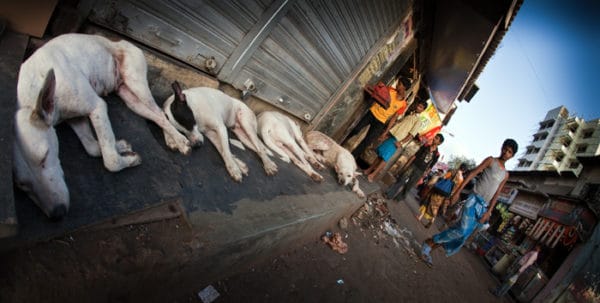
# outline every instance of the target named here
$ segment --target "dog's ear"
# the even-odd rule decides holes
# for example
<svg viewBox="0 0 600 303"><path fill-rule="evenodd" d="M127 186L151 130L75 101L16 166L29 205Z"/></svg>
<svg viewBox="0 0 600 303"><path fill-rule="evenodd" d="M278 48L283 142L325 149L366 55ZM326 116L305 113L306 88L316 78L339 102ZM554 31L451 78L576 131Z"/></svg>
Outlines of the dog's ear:
<svg viewBox="0 0 600 303"><path fill-rule="evenodd" d="M172 88L174 93L175 101L178 102L186 102L186 98L184 93L183 95L179 82L178 84L178 81L174 81L172 84Z"/></svg>
<svg viewBox="0 0 600 303"><path fill-rule="evenodd" d="M186 100L186 96L183 93L179 84L176 80L172 83L172 87L174 94L174 102L172 102L170 106L170 110L175 120L188 131L192 131L194 126L196 123L193 113L188 104Z"/></svg>
<svg viewBox="0 0 600 303"><path fill-rule="evenodd" d="M55 74L53 69L50 69L46 75L42 89L41 89L36 103L36 107L32 114L32 118L36 118L43 121L48 125L52 125L54 117L55 111L55 103L54 99L56 84Z"/></svg>

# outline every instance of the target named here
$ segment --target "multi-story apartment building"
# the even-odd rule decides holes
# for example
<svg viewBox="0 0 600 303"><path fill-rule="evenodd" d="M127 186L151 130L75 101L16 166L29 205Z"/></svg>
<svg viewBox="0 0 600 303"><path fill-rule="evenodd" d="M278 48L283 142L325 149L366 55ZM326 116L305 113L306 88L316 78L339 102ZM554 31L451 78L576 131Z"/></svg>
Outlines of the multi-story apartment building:
<svg viewBox="0 0 600 303"><path fill-rule="evenodd" d="M582 169L582 164L578 161L577 157L586 157L600 155L600 119L595 119L588 121L576 116L569 116L569 112L563 105L549 111L544 119L539 124L539 128L533 135L533 140L526 148L515 170L524 171L555 171L559 173L566 171L572 171L577 177Z"/></svg>

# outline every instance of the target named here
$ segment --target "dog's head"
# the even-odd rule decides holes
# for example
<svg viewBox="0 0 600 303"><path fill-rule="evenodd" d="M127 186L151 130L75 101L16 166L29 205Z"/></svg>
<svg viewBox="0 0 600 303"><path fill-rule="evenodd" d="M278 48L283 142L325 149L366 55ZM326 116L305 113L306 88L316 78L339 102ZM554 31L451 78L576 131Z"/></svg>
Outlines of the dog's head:
<svg viewBox="0 0 600 303"><path fill-rule="evenodd" d="M340 152L337 157L335 167L335 171L336 171L339 184L344 184L342 185L347 186L355 183L354 181L360 173L356 172L357 166L355 161L352 155L348 152Z"/></svg>
<svg viewBox="0 0 600 303"><path fill-rule="evenodd" d="M13 148L13 173L16 185L28 194L31 199L43 210L46 215L53 219L60 219L65 215L69 207L69 192L64 180L63 172L58 155L58 139L53 124L55 112L54 95L56 83L53 70L49 70L44 80L36 103L35 108L27 107L20 108L15 115L15 142Z"/></svg>
<svg viewBox="0 0 600 303"><path fill-rule="evenodd" d="M174 119L183 127L188 131L192 132L196 122L192 111L187 103L187 99L185 94L183 93L179 83L175 80L172 84L172 88L174 93L174 100L170 106L170 110Z"/></svg>

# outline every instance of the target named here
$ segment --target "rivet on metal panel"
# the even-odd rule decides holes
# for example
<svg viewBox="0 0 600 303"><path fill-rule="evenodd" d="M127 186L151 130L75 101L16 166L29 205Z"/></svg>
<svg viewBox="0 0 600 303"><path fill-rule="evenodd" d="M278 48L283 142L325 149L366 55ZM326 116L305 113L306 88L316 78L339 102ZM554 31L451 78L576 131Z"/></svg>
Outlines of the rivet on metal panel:
<svg viewBox="0 0 600 303"><path fill-rule="evenodd" d="M304 119L306 120L310 120L311 118L311 114L307 113L304 114Z"/></svg>
<svg viewBox="0 0 600 303"><path fill-rule="evenodd" d="M280 103L284 103L285 101L284 97L280 97L276 100Z"/></svg>
<svg viewBox="0 0 600 303"><path fill-rule="evenodd" d="M211 57L206 58L204 64L205 64L205 68L210 71L214 70L217 66L217 62L214 56L209 56Z"/></svg>
<svg viewBox="0 0 600 303"><path fill-rule="evenodd" d="M244 83L244 87L249 91L253 92L256 91L256 87L254 83L251 79L247 79Z"/></svg>

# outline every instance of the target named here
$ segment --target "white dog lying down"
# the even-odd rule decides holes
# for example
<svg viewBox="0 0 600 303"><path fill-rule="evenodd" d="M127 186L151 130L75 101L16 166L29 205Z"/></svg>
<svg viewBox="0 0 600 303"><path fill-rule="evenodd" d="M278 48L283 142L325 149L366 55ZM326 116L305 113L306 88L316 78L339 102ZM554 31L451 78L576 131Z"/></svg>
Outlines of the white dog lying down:
<svg viewBox="0 0 600 303"><path fill-rule="evenodd" d="M306 134L306 141L308 145L316 154L319 161L335 168L339 183L345 186L352 184L352 191L356 193L359 197L364 198L365 196L363 192L359 187L359 183L356 177L361 174L355 171L358 169L354 158L350 152L338 144L333 139L318 131L311 131Z"/></svg>
<svg viewBox="0 0 600 303"><path fill-rule="evenodd" d="M299 125L293 120L281 113L273 111L261 112L257 117L259 134L262 138L265 144L273 151L279 155L282 160L289 163L291 161L315 181L319 182L323 180L322 176L314 170L311 164L320 169L325 168L322 164L318 162L314 153L307 145L303 138Z"/></svg>
<svg viewBox="0 0 600 303"><path fill-rule="evenodd" d="M102 156L105 168L113 172L142 163L140 157L131 150L131 146L124 140L116 140L108 117L106 101L99 97L115 91L132 111L158 124L169 139L169 147L174 148L185 154L190 152L189 141L171 125L153 99L146 80L147 66L142 51L127 41L113 42L101 36L78 34L66 34L49 41L21 65L17 87L18 109L15 116L14 175L17 186L26 192L50 218L60 218L66 214L69 206L69 195L58 156L58 142L54 126L65 119L76 133L88 154L95 157ZM92 123L96 136L96 140L88 121Z"/></svg>
<svg viewBox="0 0 600 303"><path fill-rule="evenodd" d="M231 97L219 90L207 87L197 87L182 91L177 82L173 84L174 94L165 101L163 108L170 122L179 130L184 133L193 144L203 143L203 133L212 142L224 160L226 168L232 178L239 183L242 179L242 175L248 175L248 166L232 154L229 145L227 128L231 128L241 142L246 146L257 153L263 162L263 166L267 175L273 175L277 173L277 165L267 156L268 151L257 135L257 122L256 117L252 110L241 101Z"/></svg>

